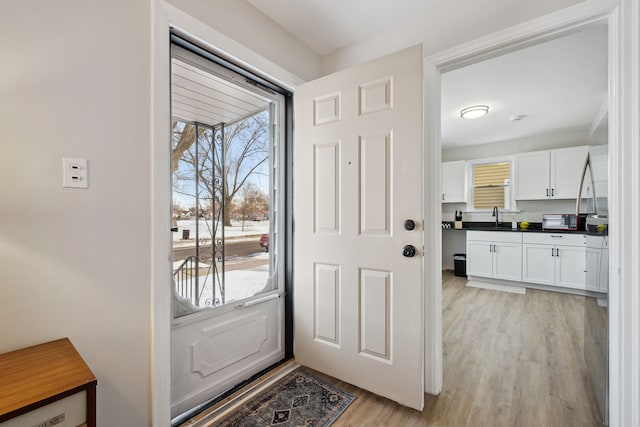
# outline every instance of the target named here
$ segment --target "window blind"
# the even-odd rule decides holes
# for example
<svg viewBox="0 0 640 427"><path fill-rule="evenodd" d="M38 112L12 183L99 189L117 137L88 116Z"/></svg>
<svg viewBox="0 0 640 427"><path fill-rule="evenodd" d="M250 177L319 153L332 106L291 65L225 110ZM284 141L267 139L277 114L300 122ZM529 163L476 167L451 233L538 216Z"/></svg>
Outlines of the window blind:
<svg viewBox="0 0 640 427"><path fill-rule="evenodd" d="M510 186L511 162L502 162L500 163L479 164L473 165L473 201L475 209L488 209L496 206L500 208L505 208L505 190Z"/></svg>

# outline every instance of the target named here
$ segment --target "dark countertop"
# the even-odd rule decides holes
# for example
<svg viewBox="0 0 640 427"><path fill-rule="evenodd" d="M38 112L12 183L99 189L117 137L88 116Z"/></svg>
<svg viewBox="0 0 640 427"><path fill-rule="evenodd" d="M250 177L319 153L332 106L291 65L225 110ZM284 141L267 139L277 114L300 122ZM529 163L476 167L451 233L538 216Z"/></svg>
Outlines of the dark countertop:
<svg viewBox="0 0 640 427"><path fill-rule="evenodd" d="M542 230L542 223L534 222L529 223L529 227L526 229L520 229L520 223L518 223L518 229L512 229L512 225L511 222L502 222L498 223L498 227L496 227L495 222L463 222L463 229L454 229L454 221L443 221L443 231L448 230L454 230L467 231L471 230L476 231L489 231L512 232L543 233L556 233L579 234L604 235L604 233L591 232L587 232L584 230ZM451 228L446 228L444 224L449 224Z"/></svg>

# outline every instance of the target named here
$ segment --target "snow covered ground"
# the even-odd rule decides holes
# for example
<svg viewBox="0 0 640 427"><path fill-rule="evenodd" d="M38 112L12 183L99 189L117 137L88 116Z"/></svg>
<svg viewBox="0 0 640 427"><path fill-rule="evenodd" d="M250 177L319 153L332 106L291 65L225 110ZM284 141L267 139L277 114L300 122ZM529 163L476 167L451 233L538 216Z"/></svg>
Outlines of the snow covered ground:
<svg viewBox="0 0 640 427"><path fill-rule="evenodd" d="M225 238L230 238L259 235L269 232L269 221L245 221L243 231L242 222L240 221L232 221L232 226L225 227ZM183 230L189 230L189 235L190 239L185 241L187 241L195 239L196 225L196 220L177 220L178 232L172 233L174 242L183 240ZM210 238L209 230L212 230L213 221L199 220L199 228L200 238Z"/></svg>
<svg viewBox="0 0 640 427"><path fill-rule="evenodd" d="M234 258L234 261L259 261L264 260L264 264L258 265L254 262L248 263L250 266L243 269L228 271L225 274L225 303L236 301L252 296L259 292L264 290L268 283L269 276L268 253L262 252L251 256ZM200 277L201 286L204 285L200 299L200 307L210 306L214 296L213 290L214 278L212 274ZM216 299L220 299L220 290L216 285ZM200 267L207 268L206 264L200 264Z"/></svg>

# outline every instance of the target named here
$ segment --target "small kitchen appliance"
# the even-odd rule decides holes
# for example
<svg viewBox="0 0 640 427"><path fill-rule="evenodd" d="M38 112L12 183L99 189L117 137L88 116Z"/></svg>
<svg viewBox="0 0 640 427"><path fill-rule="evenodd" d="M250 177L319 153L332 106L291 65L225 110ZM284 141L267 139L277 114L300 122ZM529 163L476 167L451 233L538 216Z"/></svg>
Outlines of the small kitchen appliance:
<svg viewBox="0 0 640 427"><path fill-rule="evenodd" d="M542 226L543 230L584 230L585 226L586 214L543 214Z"/></svg>

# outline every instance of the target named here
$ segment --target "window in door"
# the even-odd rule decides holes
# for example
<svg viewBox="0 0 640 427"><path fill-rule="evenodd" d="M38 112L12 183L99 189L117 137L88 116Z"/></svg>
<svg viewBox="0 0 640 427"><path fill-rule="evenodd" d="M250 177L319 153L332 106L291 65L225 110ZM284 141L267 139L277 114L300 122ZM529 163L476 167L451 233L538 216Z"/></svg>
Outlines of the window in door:
<svg viewBox="0 0 640 427"><path fill-rule="evenodd" d="M283 186L279 168L282 163L279 143L284 114L284 103L281 95L239 78L228 70L200 58L191 52L176 46L172 46L172 194L174 285L174 318L210 308L220 307L279 289L282 266L278 259L282 226L280 190Z"/></svg>
<svg viewBox="0 0 640 427"><path fill-rule="evenodd" d="M474 210L486 210L495 207L503 209L511 209L512 205L511 198L511 180L512 162L509 160L506 161L486 162L472 162L471 167L472 193L471 197L472 205Z"/></svg>

